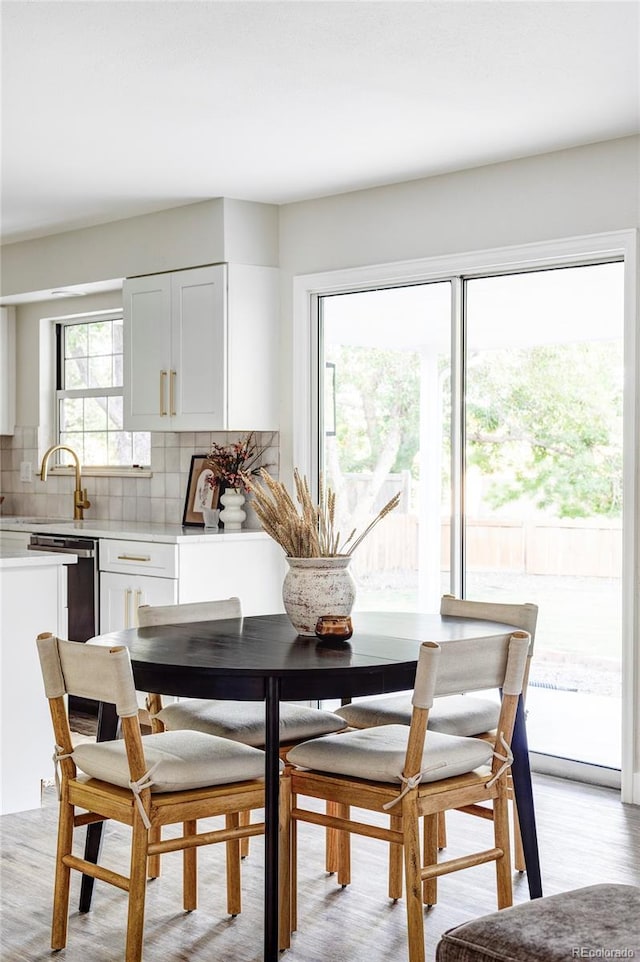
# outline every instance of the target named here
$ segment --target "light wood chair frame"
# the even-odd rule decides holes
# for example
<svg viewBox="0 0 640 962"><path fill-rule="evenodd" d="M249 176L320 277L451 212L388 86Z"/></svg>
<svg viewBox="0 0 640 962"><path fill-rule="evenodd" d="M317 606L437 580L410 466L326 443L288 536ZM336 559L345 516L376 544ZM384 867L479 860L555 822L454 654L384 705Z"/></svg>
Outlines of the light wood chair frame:
<svg viewBox="0 0 640 962"><path fill-rule="evenodd" d="M183 906L188 912L197 908L197 848L204 845L226 843L227 910L233 917L241 912L240 861L241 839L264 834L264 822L240 825L240 814L264 807L264 785L261 779L188 790L154 793L148 788L141 789L139 797L150 826L146 827L133 792L108 782L78 774L72 755L74 749L64 694L87 696L108 702L114 700L113 691L99 691L100 683L97 675L91 691L70 689L48 699L60 768L60 801L51 944L54 951L64 948L67 942L70 878L72 869L110 884L128 892L128 916L126 936L125 962L141 962L148 858L169 852L183 851ZM110 818L132 829L129 876L125 876L72 854L73 829ZM119 718L132 781L139 781L148 770L139 720L137 713ZM280 886L280 944L285 949L290 943L288 871L283 871ZM280 817L283 828L288 829L290 801L288 780L281 790ZM223 815L225 828L202 832L197 831L197 820ZM136 698L127 648L106 649L112 657L128 664L133 702ZM158 837L163 825L183 823L183 835L162 841ZM61 646L79 643L61 642L48 632L37 637L48 649L54 648L59 659ZM283 865L288 865L289 831L280 832L280 855ZM105 648L78 645L88 662L96 654L104 653Z"/></svg>
<svg viewBox="0 0 640 962"><path fill-rule="evenodd" d="M241 617L241 602L237 596L226 599L192 603L157 606L142 605L138 609L138 625L142 628L170 624L184 624L197 621L216 620ZM152 731L159 732L165 730L162 721L157 717L163 706L162 695L149 692L146 697L146 706L150 716ZM285 766L281 778L281 786L286 781L289 769L286 759L287 752L295 745L291 742L283 742L279 748L279 754ZM149 861L149 878L159 877L161 873L160 856L153 856ZM246 858L249 854L249 835L241 841L241 857ZM250 824L250 811L240 812L240 825Z"/></svg>
<svg viewBox="0 0 640 962"><path fill-rule="evenodd" d="M234 596L227 599L223 599L192 603L181 603L156 606L142 605L137 608L138 627L142 628L173 624L184 624L197 621L218 620L241 617L241 603L238 597ZM152 733L164 732L165 727L158 716L163 707L163 694L148 692L145 701L150 720ZM149 859L148 870L149 878L158 878L161 874L161 859L159 853ZM246 858L249 853L249 835L241 840L241 857ZM250 821L250 811L239 812L241 825L248 825ZM160 828L154 830L154 841L160 841Z"/></svg>
<svg viewBox="0 0 640 962"><path fill-rule="evenodd" d="M425 962L423 904L433 905L437 900L437 878L443 875L491 861L495 862L498 909L512 905L512 887L507 794L507 769L500 773L501 761L494 756L491 775L477 771L433 782L421 783L407 791L399 802L400 812L392 815L389 829L351 818L352 807L386 815L385 806L397 799L399 791L398 783L385 783L294 768L291 774L291 930L297 928L297 823L304 822L336 830L339 850L338 883L344 886L350 882L350 834L385 840L400 860L394 857L391 864L394 875L404 870L406 892L409 962ZM460 857L439 862L437 820L440 814L453 809L493 821L494 847ZM428 708L413 706L403 773L406 779L420 772L428 721ZM502 741L496 746L500 733L508 746L511 742L520 690L503 695L494 748L497 754L505 754ZM505 642L511 665L513 657L519 664L520 689L526 662L523 645L530 646L530 634L517 630ZM332 808L325 813L300 807L299 796L315 798L331 804ZM395 890L402 886L402 879L393 877L390 881ZM420 842L420 818L425 826L422 853ZM441 652L447 657L449 653L444 645ZM426 642L425 647L440 648Z"/></svg>
<svg viewBox="0 0 640 962"><path fill-rule="evenodd" d="M522 699L525 700L534 646L538 612L538 606L531 603L517 603L487 602L459 599L449 593L441 597L440 614L444 616L464 617L475 620L492 621L511 625L529 633L531 641L523 679ZM513 850L514 869L523 873L526 868L520 828L511 774L508 776L508 798L512 802ZM402 873L398 866L398 853L392 849L390 854L389 877L389 897L396 900L402 897ZM340 857L337 834L329 829L326 840L326 871L331 874L338 873ZM445 813L438 815L438 848L446 849L447 841ZM492 733L478 733L476 737L491 739Z"/></svg>
<svg viewBox="0 0 640 962"><path fill-rule="evenodd" d="M529 633L531 640L524 673L521 699L525 703L531 663L533 655L538 614L538 606L531 603L516 603L488 602L460 599L450 594L444 594L441 599L440 614L447 616L466 617L478 620L494 621L511 625ZM518 872L525 872L526 866L512 778L510 772L507 783L508 797L512 804L513 853L514 867ZM443 815L438 820L439 847L446 848L446 822ZM481 733L478 737L490 737L489 733Z"/></svg>

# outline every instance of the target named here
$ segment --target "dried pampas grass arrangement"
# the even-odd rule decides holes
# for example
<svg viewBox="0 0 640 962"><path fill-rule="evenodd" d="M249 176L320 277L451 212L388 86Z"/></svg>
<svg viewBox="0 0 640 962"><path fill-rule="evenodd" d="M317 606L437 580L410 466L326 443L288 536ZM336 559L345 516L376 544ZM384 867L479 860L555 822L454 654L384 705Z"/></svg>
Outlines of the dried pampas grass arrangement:
<svg viewBox="0 0 640 962"><path fill-rule="evenodd" d="M321 478L318 506L313 504L306 477L301 477L297 469L294 470L294 483L298 508L282 482L275 481L264 468L259 471L260 483L252 482L251 489L254 496L252 506L265 531L283 548L287 556L299 558L350 556L371 530L399 504L400 492L391 498L369 525L357 537L355 528L343 542L340 532L335 530L335 492L329 487L325 488Z"/></svg>

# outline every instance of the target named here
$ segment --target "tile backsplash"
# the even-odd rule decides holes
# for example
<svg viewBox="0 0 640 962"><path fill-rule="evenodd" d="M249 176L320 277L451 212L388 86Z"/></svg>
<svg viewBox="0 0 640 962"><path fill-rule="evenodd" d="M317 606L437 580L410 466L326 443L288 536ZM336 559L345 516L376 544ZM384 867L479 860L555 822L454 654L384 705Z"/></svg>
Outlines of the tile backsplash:
<svg viewBox="0 0 640 962"><path fill-rule="evenodd" d="M181 524L192 455L207 453L212 443L227 444L245 436L246 432L156 432L151 434L151 476L102 477L89 475L83 476L83 486L87 488L91 507L85 510L85 519L171 523ZM21 515L52 518L72 518L74 476L50 475L44 483L39 479L40 455L48 445L39 443L38 428L17 427L14 435L0 437L0 494L5 497L0 511L4 515ZM256 432L257 445L267 447L262 461L269 465L270 473L277 477L279 469L279 435L275 432ZM23 461L32 464L33 481L20 481L20 466ZM244 527L260 527L254 514L249 509Z"/></svg>

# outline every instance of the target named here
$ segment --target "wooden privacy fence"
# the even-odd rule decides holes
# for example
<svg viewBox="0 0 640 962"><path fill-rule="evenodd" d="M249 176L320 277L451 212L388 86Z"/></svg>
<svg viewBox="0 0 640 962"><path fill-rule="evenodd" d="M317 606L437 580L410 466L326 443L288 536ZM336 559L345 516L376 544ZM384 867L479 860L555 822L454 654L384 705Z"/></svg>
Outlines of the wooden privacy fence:
<svg viewBox="0 0 640 962"><path fill-rule="evenodd" d="M620 577L622 548L621 523L613 521L556 521L534 522L467 520L467 565L472 570L507 570L524 574L541 575L589 576L615 578ZM418 519L415 514L390 514L362 543L354 556L353 573L388 570L418 570ZM441 524L441 563L444 570L449 568L450 528L448 519Z"/></svg>

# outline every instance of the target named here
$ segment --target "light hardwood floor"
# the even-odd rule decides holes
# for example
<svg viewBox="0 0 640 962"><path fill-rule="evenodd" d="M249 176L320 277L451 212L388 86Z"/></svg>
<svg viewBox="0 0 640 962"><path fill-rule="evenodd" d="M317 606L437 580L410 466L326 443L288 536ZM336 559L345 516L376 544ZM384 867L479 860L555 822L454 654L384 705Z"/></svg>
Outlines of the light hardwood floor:
<svg viewBox="0 0 640 962"><path fill-rule="evenodd" d="M323 870L323 832L315 826L300 826L299 931L294 935L292 949L281 956L283 962L365 962L407 959L404 903L391 904L386 897L386 845L372 840L353 838L353 884L343 891ZM640 883L640 807L622 805L616 791L538 775L534 779L544 890L547 895L598 882ZM251 855L243 864L243 913L234 920L225 915L224 852L216 847L200 851L200 908L189 915L181 910L181 867L179 855L166 856L162 876L148 885L145 958L176 962L258 962L262 957L262 840L251 841ZM0 824L2 856L1 959L5 962L37 962L52 958L49 943L57 805L53 789L47 789L42 810L2 817ZM123 956L126 896L118 890L97 882L92 912L82 916L77 911L79 880L74 872L68 947L54 957L62 962L119 962ZM495 910L494 868L481 866L440 880L439 904L424 913L428 960L433 960L439 934L456 924ZM455 813L448 821L450 850L463 852L465 834L490 831L489 823ZM110 867L126 871L127 833L121 826L107 828L103 859ZM526 876L514 875L515 902L528 900Z"/></svg>

